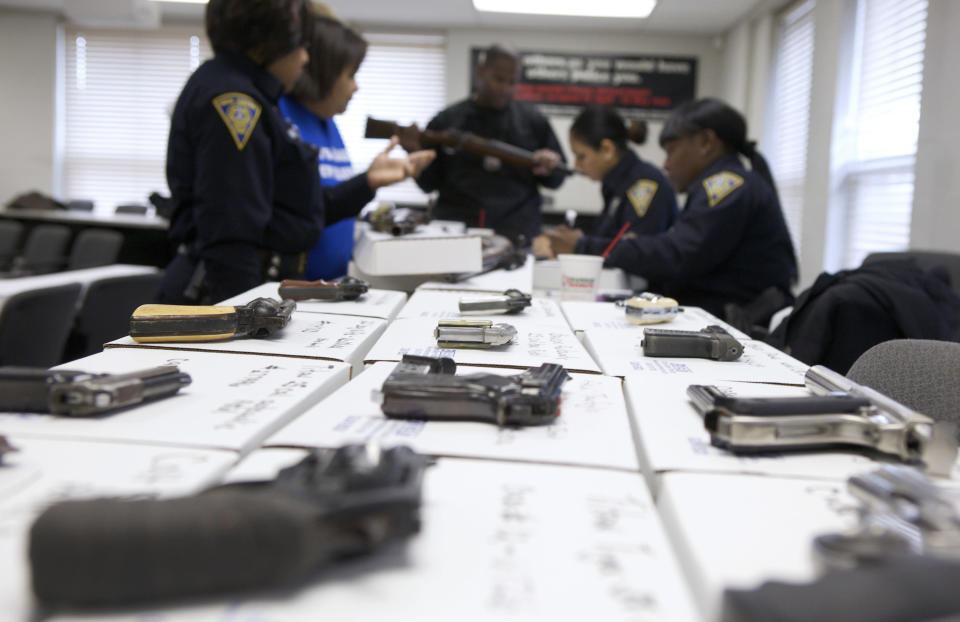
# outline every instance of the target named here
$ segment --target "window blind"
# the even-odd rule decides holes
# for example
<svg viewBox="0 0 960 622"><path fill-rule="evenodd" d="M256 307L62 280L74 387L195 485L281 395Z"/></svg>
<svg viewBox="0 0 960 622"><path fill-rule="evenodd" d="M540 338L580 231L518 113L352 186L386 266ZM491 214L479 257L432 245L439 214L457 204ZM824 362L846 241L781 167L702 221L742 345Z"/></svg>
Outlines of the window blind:
<svg viewBox="0 0 960 622"><path fill-rule="evenodd" d="M359 89L352 99L345 113L335 118L355 170L364 171L372 161L387 145L387 141L363 138L367 116L396 121L402 125L417 123L422 129L435 114L445 107L446 99L446 75L445 38L439 35L393 34L363 33L370 45L356 78ZM426 203L427 197L411 179L399 184L380 189L377 196L379 200L420 203ZM404 151L398 146L394 152L394 157L403 157Z"/></svg>
<svg viewBox="0 0 960 622"><path fill-rule="evenodd" d="M780 32L776 52L772 100L773 117L767 143L773 173L790 233L797 253L800 253L809 121L814 47L814 0L807 0L793 4L779 19Z"/></svg>
<svg viewBox="0 0 960 622"><path fill-rule="evenodd" d="M92 199L98 212L112 212L116 205L126 203L146 204L151 192L169 193L165 177L165 162L170 116L174 103L187 78L211 52L202 29L165 28L155 31L90 30L68 26L65 30L64 134L61 195L67 199Z"/></svg>
<svg viewBox="0 0 960 622"><path fill-rule="evenodd" d="M914 168L919 124L928 1L924 0L859 0L857 45L849 105L851 113L850 130L844 151L853 155L844 167L845 175L840 186L846 210L846 235L843 259L845 267L857 267L868 253L879 251L902 250L908 247L913 198Z"/></svg>

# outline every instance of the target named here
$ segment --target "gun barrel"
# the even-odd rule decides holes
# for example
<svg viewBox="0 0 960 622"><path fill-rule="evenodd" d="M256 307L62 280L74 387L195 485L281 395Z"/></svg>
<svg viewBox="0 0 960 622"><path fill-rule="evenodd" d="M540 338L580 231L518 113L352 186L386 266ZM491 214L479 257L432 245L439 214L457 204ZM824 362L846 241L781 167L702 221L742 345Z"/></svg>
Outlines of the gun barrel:
<svg viewBox="0 0 960 622"><path fill-rule="evenodd" d="M808 389L819 395L825 395L831 393L845 393L866 399L892 419L902 422L906 422L921 417L929 421L925 416L867 386L861 385L826 367L817 365L809 368L805 375L805 383Z"/></svg>

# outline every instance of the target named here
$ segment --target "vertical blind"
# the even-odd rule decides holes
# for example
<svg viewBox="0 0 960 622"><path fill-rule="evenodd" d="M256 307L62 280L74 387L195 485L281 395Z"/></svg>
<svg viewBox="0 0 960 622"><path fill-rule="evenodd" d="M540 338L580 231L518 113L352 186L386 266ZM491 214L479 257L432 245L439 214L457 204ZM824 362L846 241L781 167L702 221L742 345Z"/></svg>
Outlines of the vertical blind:
<svg viewBox="0 0 960 622"><path fill-rule="evenodd" d="M914 181L914 169L919 123L928 0L858 0L858 34L854 78L850 91L851 128L844 151L851 154L850 161L845 163L841 189L846 211L844 266L858 266L870 252L906 249L909 243Z"/></svg>
<svg viewBox="0 0 960 622"><path fill-rule="evenodd" d="M814 0L806 0L792 5L781 17L774 72L773 117L768 144L772 170L778 189L783 209L796 251L800 254L803 209L814 47Z"/></svg>
<svg viewBox="0 0 960 622"><path fill-rule="evenodd" d="M178 94L189 75L212 52L201 29L163 29L156 31L87 30L67 27L65 53L63 169L61 194L64 199L93 199L97 211L112 212L117 204L132 203L146 204L150 192L168 193L164 170L170 115Z"/></svg>

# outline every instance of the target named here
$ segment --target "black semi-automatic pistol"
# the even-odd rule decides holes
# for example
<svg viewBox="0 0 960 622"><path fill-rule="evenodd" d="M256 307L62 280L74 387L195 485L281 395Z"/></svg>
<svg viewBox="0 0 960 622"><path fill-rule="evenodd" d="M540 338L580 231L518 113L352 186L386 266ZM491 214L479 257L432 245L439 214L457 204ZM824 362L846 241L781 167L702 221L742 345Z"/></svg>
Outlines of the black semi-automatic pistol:
<svg viewBox="0 0 960 622"><path fill-rule="evenodd" d="M518 313L531 305L532 298L529 294L525 294L516 289L508 289L501 295L475 296L466 296L459 299L459 310L462 315L513 314Z"/></svg>
<svg viewBox="0 0 960 622"><path fill-rule="evenodd" d="M820 535L814 539L814 552L826 568L851 568L862 565L887 561L892 557L907 554L921 554L959 560L960 553L960 492L936 485L930 478L910 467L901 465L882 465L878 470L853 476L848 479L847 489L861 504L859 525L851 532Z"/></svg>
<svg viewBox="0 0 960 622"><path fill-rule="evenodd" d="M303 580L326 562L372 552L389 541L419 532L422 477L431 460L402 446L381 451L374 446L352 445L334 449L316 449L300 463L282 470L274 480L224 484L192 496L165 500L100 499L62 502L51 506L35 520L30 532L29 547L34 592L41 602L52 605L103 606L278 586Z"/></svg>
<svg viewBox="0 0 960 622"><path fill-rule="evenodd" d="M562 366L557 364L545 364L516 375L507 376L485 373L455 376L456 364L452 359L406 355L382 385L382 411L387 417L405 419L490 422L502 426L525 426L549 424L559 415L562 386L569 376Z"/></svg>
<svg viewBox="0 0 960 622"><path fill-rule="evenodd" d="M507 344L513 339L517 332L514 326L504 323L495 324L489 320L439 320L434 333L438 346L442 348L461 348L484 349Z"/></svg>
<svg viewBox="0 0 960 622"><path fill-rule="evenodd" d="M336 281L317 280L313 281L307 281L287 279L281 282L278 291L279 296L283 299L296 301L307 300L342 301L354 301L369 290L369 283L353 277L348 276Z"/></svg>
<svg viewBox="0 0 960 622"><path fill-rule="evenodd" d="M200 306L149 304L138 307L131 316L130 335L136 342L214 341L236 337L268 337L287 325L297 304L292 300L279 301L261 297L241 306Z"/></svg>
<svg viewBox="0 0 960 622"><path fill-rule="evenodd" d="M44 370L35 368L15 367L0 367L0 411L15 412L35 412L69 416L86 416L129 406L148 400L172 396L182 387L191 383L189 374L180 372L177 366L167 365L121 374L94 373L64 370Z"/></svg>
<svg viewBox="0 0 960 622"><path fill-rule="evenodd" d="M734 361L740 358L743 352L743 345L719 325L712 325L698 331L692 331L645 328L642 344L644 355L652 357L670 357L703 358L718 361Z"/></svg>
<svg viewBox="0 0 960 622"><path fill-rule="evenodd" d="M822 366L813 366L806 372L805 383L814 395L791 398L730 398L714 386L690 385L687 393L696 410L704 417L704 424L714 445L739 453L774 452L790 449L812 449L827 446L848 446L868 448L910 463L922 463L930 473L948 474L956 459L957 445L952 424L938 423L869 388L857 384Z"/></svg>

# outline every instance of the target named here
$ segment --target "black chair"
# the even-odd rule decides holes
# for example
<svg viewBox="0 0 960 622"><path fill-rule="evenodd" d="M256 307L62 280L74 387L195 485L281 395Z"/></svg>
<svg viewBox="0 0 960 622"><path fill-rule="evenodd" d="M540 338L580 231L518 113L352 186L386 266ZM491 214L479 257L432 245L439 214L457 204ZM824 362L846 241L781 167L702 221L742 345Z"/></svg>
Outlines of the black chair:
<svg viewBox="0 0 960 622"><path fill-rule="evenodd" d="M2 220L0 223L0 270L7 270L20 249L20 241L23 231L23 226L20 222L9 220Z"/></svg>
<svg viewBox="0 0 960 622"><path fill-rule="evenodd" d="M919 268L928 271L935 269L939 269L949 277L951 287L955 292L960 293L960 254L956 253L929 251L906 251L902 252L883 252L870 254L863 261L864 265L880 261L913 259Z"/></svg>
<svg viewBox="0 0 960 622"><path fill-rule="evenodd" d="M72 246L67 265L67 270L75 270L113 264L117 260L123 241L123 236L120 232L102 229L85 229L78 234Z"/></svg>
<svg viewBox="0 0 960 622"><path fill-rule="evenodd" d="M65 351L65 360L72 360L102 351L103 344L128 334L130 318L134 310L142 304L152 302L159 287L162 273L116 277L95 281L89 285L77 312Z"/></svg>
<svg viewBox="0 0 960 622"><path fill-rule="evenodd" d="M148 207L140 204L124 204L116 206L115 211L116 214L145 215L148 213Z"/></svg>
<svg viewBox="0 0 960 622"><path fill-rule="evenodd" d="M960 422L960 343L945 341L914 339L897 339L878 344L865 351L854 363L846 375L853 381L870 387L905 405L938 421Z"/></svg>
<svg viewBox="0 0 960 622"><path fill-rule="evenodd" d="M62 268L65 262L66 251L71 235L70 229L66 226L53 224L42 224L34 227L28 234L20 255L14 258L9 276L21 276L33 274L43 274L57 271Z"/></svg>
<svg viewBox="0 0 960 622"><path fill-rule="evenodd" d="M15 365L47 368L62 362L64 348L74 317L81 288L79 283L20 292L6 299L0 309L0 365Z"/></svg>

